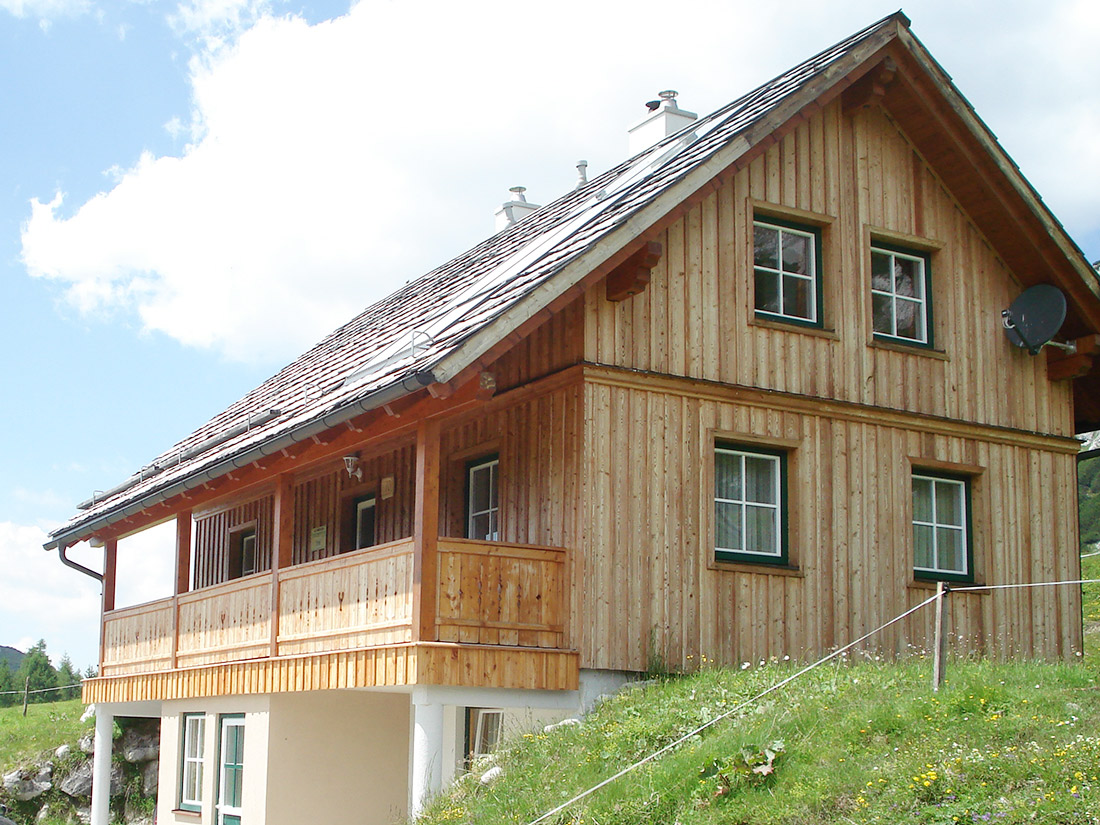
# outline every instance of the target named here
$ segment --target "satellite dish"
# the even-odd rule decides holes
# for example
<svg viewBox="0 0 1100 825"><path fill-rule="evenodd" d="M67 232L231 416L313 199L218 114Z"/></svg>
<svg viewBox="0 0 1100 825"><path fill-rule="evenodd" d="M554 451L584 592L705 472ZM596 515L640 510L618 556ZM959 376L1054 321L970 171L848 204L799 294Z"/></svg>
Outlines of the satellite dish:
<svg viewBox="0 0 1100 825"><path fill-rule="evenodd" d="M1054 336L1060 329L1066 317L1067 305L1064 294L1056 286L1041 284L1029 288L1016 298L1008 309L1002 311L1002 319L1006 337L1015 346L1025 349L1032 355L1037 355L1045 345L1050 344Z"/></svg>

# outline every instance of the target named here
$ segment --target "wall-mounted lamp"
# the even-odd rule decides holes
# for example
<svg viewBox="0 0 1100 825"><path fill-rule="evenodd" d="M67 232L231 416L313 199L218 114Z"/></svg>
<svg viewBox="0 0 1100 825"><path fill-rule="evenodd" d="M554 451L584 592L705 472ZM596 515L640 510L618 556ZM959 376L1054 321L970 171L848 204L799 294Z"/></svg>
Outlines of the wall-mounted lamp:
<svg viewBox="0 0 1100 825"><path fill-rule="evenodd" d="M350 478L354 478L361 481L363 476L363 471L359 464L359 457L356 455L349 455L343 457L345 468Z"/></svg>

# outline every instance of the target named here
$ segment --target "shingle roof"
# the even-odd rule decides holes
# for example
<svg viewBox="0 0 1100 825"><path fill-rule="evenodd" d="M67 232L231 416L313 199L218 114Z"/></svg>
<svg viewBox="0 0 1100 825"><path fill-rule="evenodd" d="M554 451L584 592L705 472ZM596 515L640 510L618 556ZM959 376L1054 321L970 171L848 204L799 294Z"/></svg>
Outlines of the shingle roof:
<svg viewBox="0 0 1100 825"><path fill-rule="evenodd" d="M895 35L898 26L910 22L899 12L873 24L612 169L377 302L180 442L122 485L83 504L84 510L51 534L50 547L77 540L164 497L255 460L257 449L277 448L380 404L384 394L412 390L436 379L432 372L446 359L461 361L462 347L475 334L493 334L495 321L572 264L583 263L587 252L665 194L678 192L694 173L705 172L715 158L728 163L765 135L753 133L753 125L787 105L801 107L848 73Z"/></svg>

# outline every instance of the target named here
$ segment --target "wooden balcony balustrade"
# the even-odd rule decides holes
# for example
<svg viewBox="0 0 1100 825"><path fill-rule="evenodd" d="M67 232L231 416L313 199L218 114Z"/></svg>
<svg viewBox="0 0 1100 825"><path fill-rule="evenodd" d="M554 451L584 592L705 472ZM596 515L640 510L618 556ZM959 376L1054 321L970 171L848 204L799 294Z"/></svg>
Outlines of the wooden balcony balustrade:
<svg viewBox="0 0 1100 825"><path fill-rule="evenodd" d="M105 677L147 673L254 659L359 650L414 641L414 539L407 538L379 546L231 581L142 605L104 612L100 675ZM566 550L557 548L439 538L434 606L434 622L433 641L561 650L566 642Z"/></svg>

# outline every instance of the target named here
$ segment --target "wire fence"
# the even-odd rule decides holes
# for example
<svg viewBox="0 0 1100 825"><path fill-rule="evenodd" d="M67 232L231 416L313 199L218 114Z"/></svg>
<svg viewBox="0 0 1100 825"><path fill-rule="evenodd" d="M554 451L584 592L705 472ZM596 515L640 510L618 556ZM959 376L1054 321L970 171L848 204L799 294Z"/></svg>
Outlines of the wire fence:
<svg viewBox="0 0 1100 825"><path fill-rule="evenodd" d="M950 588L942 587L935 594L857 639L823 657L707 722L659 749L530 821L526 825L538 825L644 765L671 751L692 738L828 662L838 657L896 623L919 611L925 607L944 598L951 592ZM975 585L957 589L966 591L987 590L1000 590L1052 586L1078 585L1100 583L1100 579L1079 579L1066 581L992 585Z"/></svg>
<svg viewBox="0 0 1100 825"><path fill-rule="evenodd" d="M32 690L18 690L0 691L0 696L5 695L32 695L81 687L81 682L68 685L51 687Z"/></svg>

